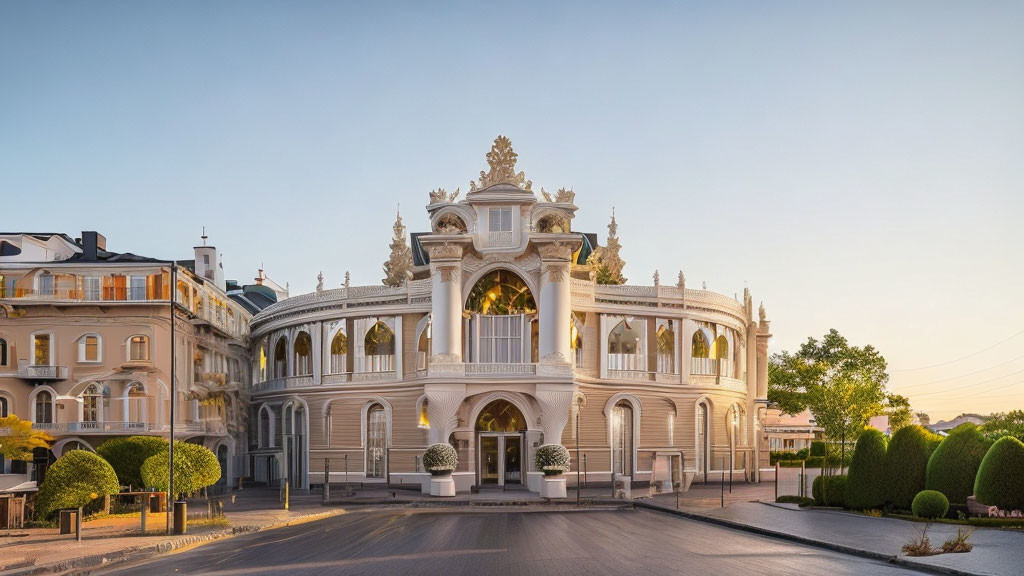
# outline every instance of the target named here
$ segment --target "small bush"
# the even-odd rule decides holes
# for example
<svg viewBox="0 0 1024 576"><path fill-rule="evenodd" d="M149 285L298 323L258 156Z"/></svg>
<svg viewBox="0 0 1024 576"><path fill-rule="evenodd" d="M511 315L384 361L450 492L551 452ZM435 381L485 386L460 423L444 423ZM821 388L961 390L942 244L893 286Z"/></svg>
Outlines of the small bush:
<svg viewBox="0 0 1024 576"><path fill-rule="evenodd" d="M201 445L177 441L174 444L174 498L193 493L216 483L221 478L221 470L219 462L213 452ZM167 491L169 482L169 450L165 449L145 460L141 468L141 476L146 486L162 491Z"/></svg>
<svg viewBox="0 0 1024 576"><path fill-rule="evenodd" d="M848 479L846 475L829 476L824 488L824 498L826 505L831 506L845 507L847 485Z"/></svg>
<svg viewBox="0 0 1024 576"><path fill-rule="evenodd" d="M561 474L570 469L570 455L568 450L563 446L556 444L547 444L539 447L535 454L535 461L536 467L547 475L554 475Z"/></svg>
<svg viewBox="0 0 1024 576"><path fill-rule="evenodd" d="M845 498L847 507L859 510L880 508L884 505L886 498L886 472L885 468L886 446L886 438L881 432L873 428L867 428L861 435L857 441L849 471Z"/></svg>
<svg viewBox="0 0 1024 576"><path fill-rule="evenodd" d="M778 462L800 460L795 451L770 451L770 464L774 465Z"/></svg>
<svg viewBox="0 0 1024 576"><path fill-rule="evenodd" d="M456 469L458 462L458 454L454 447L446 443L436 443L429 446L424 453L423 458L423 463L424 467L428 472L437 473L449 472Z"/></svg>
<svg viewBox="0 0 1024 576"><path fill-rule="evenodd" d="M996 506L1002 510L1017 510L1024 509L1024 443L1010 435L996 441L987 452L979 467L974 488L974 495L980 504Z"/></svg>
<svg viewBox="0 0 1024 576"><path fill-rule="evenodd" d="M978 469L989 447L990 443L974 424L966 423L952 430L933 453L928 462L925 487L930 490L936 490L943 493L952 504L965 505L968 497L972 495Z"/></svg>
<svg viewBox="0 0 1024 576"><path fill-rule="evenodd" d="M812 484L812 496L816 505L824 505L825 501L824 487L827 477L819 475L814 480Z"/></svg>
<svg viewBox="0 0 1024 576"><path fill-rule="evenodd" d="M928 556L940 553L940 551L933 548L927 535L928 524L923 529L919 530L917 537L913 539L902 547L902 552L908 556Z"/></svg>
<svg viewBox="0 0 1024 576"><path fill-rule="evenodd" d="M121 485L132 486L137 488L144 487L141 472L142 464L150 457L167 449L168 442L163 438L152 436L132 436L130 437L114 438L106 441L97 448L97 453L107 461L113 468Z"/></svg>
<svg viewBox="0 0 1024 576"><path fill-rule="evenodd" d="M916 495L912 502L911 508L914 515L921 518L928 519L932 519L943 518L949 510L949 502L945 495L940 492L932 490L923 490Z"/></svg>
<svg viewBox="0 0 1024 576"><path fill-rule="evenodd" d="M117 493L119 489L117 477L113 469L105 460L93 453L86 450L73 450L60 457L47 471L45 478L36 497L36 512L42 519L61 509L83 507L98 497Z"/></svg>
<svg viewBox="0 0 1024 576"><path fill-rule="evenodd" d="M973 548L973 544L968 540L973 533L973 530L966 530L958 528L957 536L943 543L942 547L942 551L946 553L963 553L970 552Z"/></svg>
<svg viewBox="0 0 1024 576"><path fill-rule="evenodd" d="M925 488L927 465L933 449L942 439L917 424L899 429L892 437L889 443L886 455L887 488L886 492L887 500L894 508L905 510L910 509L914 497Z"/></svg>

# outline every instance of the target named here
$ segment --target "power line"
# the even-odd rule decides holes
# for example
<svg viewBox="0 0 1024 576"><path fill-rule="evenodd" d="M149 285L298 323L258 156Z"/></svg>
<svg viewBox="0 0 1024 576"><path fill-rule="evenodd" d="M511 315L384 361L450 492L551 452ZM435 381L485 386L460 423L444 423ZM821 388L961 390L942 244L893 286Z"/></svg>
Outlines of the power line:
<svg viewBox="0 0 1024 576"><path fill-rule="evenodd" d="M949 400L962 400L975 397L976 396L984 394L986 395L999 390L1022 384L1024 384L1024 379L1013 383L1000 386L984 391L978 392L955 398Z"/></svg>
<svg viewBox="0 0 1024 576"><path fill-rule="evenodd" d="M966 385L939 391L925 392L916 395L919 396L926 396L938 394L943 394L972 387L981 384L983 384L1011 376L1022 373L1024 373L1024 369L1022 369L1017 371L1001 376L982 381L969 384Z"/></svg>
<svg viewBox="0 0 1024 576"><path fill-rule="evenodd" d="M1024 355L1022 355L999 364L991 366L969 373L944 379L929 382L904 385L899 385L899 389L914 388L941 383L974 375L990 370L1001 367L1021 359L1024 359Z"/></svg>
<svg viewBox="0 0 1024 576"><path fill-rule="evenodd" d="M901 372L916 371L948 365L973 357L990 350L1023 334L1024 334L1024 330L1022 330L1005 339L998 342L986 348L960 358L937 364L927 366L904 369L895 369L891 372Z"/></svg>

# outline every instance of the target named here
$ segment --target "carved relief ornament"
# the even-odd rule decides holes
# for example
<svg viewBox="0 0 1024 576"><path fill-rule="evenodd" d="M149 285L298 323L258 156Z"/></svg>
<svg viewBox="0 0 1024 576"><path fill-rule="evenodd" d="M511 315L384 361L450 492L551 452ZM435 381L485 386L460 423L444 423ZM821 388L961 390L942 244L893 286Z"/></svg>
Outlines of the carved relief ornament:
<svg viewBox="0 0 1024 576"><path fill-rule="evenodd" d="M548 281L554 283L560 282L564 281L567 274L567 265L547 264L545 266L548 276Z"/></svg>
<svg viewBox="0 0 1024 576"><path fill-rule="evenodd" d="M436 268L442 283L447 283L456 282L458 278L457 266L439 266Z"/></svg>
<svg viewBox="0 0 1024 576"><path fill-rule="evenodd" d="M442 259L456 259L461 258L463 251L462 246L455 244L446 244L428 246L427 249L430 256L431 260Z"/></svg>
<svg viewBox="0 0 1024 576"><path fill-rule="evenodd" d="M569 244L562 242L557 242L549 244L543 244L539 245L538 250L543 260L567 260L571 257L573 250Z"/></svg>

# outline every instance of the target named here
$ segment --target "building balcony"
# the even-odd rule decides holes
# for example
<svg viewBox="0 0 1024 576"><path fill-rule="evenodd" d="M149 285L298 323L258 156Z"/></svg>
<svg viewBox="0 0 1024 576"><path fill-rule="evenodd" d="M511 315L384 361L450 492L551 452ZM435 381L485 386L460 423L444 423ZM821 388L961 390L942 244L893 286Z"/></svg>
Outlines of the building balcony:
<svg viewBox="0 0 1024 576"><path fill-rule="evenodd" d="M572 366L566 363L560 364L530 363L436 363L428 366L427 377L452 377L508 379L537 377L558 378L572 378L573 374Z"/></svg>
<svg viewBox="0 0 1024 576"><path fill-rule="evenodd" d="M169 426L142 422L118 421L104 421L100 422L79 422L57 423L32 423L34 429L47 431L52 434L79 434L148 433L165 432L169 430Z"/></svg>
<svg viewBox="0 0 1024 576"><path fill-rule="evenodd" d="M27 304L36 303L47 304L51 303L66 304L149 303L167 303L168 299L149 294L143 289L133 289L126 287L105 287L97 292L93 292L85 290L58 288L46 291L27 288L19 288L13 291L8 291L0 296L0 300L17 300L19 304Z"/></svg>
<svg viewBox="0 0 1024 576"><path fill-rule="evenodd" d="M33 365L20 367L17 372L17 376L24 379L31 380L59 381L68 379L68 366Z"/></svg>

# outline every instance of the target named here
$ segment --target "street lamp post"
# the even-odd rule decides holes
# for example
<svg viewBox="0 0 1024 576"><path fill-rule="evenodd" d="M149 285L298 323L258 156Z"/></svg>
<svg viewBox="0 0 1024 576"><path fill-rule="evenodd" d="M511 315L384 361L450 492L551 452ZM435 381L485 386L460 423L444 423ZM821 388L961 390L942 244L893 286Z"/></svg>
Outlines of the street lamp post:
<svg viewBox="0 0 1024 576"><path fill-rule="evenodd" d="M170 401L169 406L170 416L169 463L169 476L166 513L167 521L167 533L172 534L171 511L173 507L174 481L173 477L174 457L174 441L176 381L175 334L175 308L176 282L176 265L172 260L171 265L171 284L169 292L170 312L170 358L171 362L170 371Z"/></svg>

